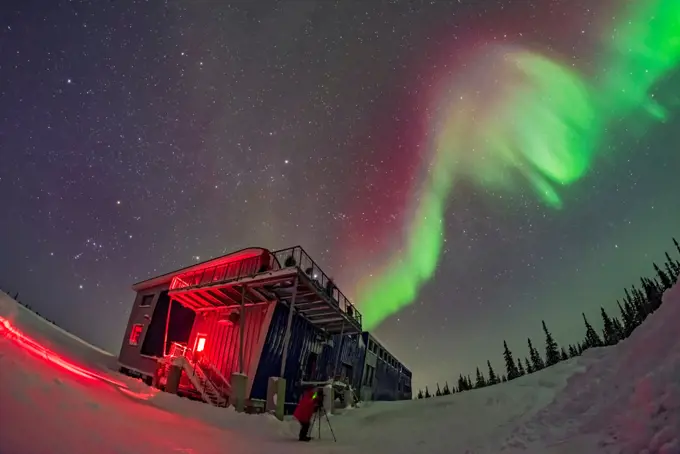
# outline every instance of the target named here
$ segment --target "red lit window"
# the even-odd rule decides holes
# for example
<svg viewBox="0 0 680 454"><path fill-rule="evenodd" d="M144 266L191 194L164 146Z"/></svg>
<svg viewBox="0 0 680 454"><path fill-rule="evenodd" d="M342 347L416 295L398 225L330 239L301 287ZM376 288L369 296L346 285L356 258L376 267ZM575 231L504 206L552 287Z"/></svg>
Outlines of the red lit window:
<svg viewBox="0 0 680 454"><path fill-rule="evenodd" d="M198 334L196 339L194 351L197 352L202 352L205 348L206 340L206 336L202 334Z"/></svg>
<svg viewBox="0 0 680 454"><path fill-rule="evenodd" d="M132 330L130 334L129 343L131 345L138 345L140 340L141 335L143 328L144 324L135 324L132 328Z"/></svg>

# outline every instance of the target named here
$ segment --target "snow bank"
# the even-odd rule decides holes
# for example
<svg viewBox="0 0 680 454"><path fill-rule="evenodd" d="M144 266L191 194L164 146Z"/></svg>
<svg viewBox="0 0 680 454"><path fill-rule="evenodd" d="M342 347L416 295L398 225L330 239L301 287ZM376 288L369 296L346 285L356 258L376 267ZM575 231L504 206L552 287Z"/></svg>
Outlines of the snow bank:
<svg viewBox="0 0 680 454"><path fill-rule="evenodd" d="M12 299L9 295L0 290L0 317L7 319L14 325L29 333L47 347L56 352L85 362L92 367L100 369L108 369L117 370L117 357L110 353L87 342L49 322Z"/></svg>
<svg viewBox="0 0 680 454"><path fill-rule="evenodd" d="M615 346L587 351L581 361L586 367L569 378L567 386L552 403L542 410L528 427L532 429L543 428L544 437L554 443L566 444L567 440L584 439L597 440L597 452L636 453L680 454L680 283L665 293L661 307L633 332L629 338Z"/></svg>

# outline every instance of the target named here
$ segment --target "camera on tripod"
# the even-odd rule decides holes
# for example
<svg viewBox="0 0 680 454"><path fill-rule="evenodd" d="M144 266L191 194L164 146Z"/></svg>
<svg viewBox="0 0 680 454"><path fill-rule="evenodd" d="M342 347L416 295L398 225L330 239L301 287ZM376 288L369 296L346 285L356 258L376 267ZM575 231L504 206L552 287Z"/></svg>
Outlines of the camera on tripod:
<svg viewBox="0 0 680 454"><path fill-rule="evenodd" d="M316 387L314 393L315 406L317 411L324 408L324 388L322 387Z"/></svg>
<svg viewBox="0 0 680 454"><path fill-rule="evenodd" d="M314 417L311 423L311 427L314 427L315 423L317 424L318 432L318 438L321 439L321 430L322 418L325 418L326 422L331 433L334 441L336 442L337 440L329 419L328 414L324 406L324 389L321 385L314 388L314 392L313 397L315 406Z"/></svg>

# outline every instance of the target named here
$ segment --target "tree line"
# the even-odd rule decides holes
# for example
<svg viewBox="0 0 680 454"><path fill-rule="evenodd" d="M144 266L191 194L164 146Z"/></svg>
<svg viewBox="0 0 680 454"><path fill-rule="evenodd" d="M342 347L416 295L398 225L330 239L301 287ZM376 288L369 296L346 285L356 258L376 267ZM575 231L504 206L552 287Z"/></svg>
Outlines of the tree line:
<svg viewBox="0 0 680 454"><path fill-rule="evenodd" d="M455 385L450 387L447 381L441 389L438 382L433 394L427 386L416 395L418 399L452 394L485 387L512 380L519 377L536 372L566 360L580 355L589 348L614 345L626 338L651 314L661 306L663 293L677 282L680 276L680 261L674 259L667 251L665 255L666 261L663 268L653 262L654 274L651 278L641 277L640 283L625 289L623 298L617 301L619 312L618 317L610 316L602 306L599 311L603 321L603 329L600 334L592 327L584 312L582 315L585 327L585 336L580 342L560 347L554 339L545 322L542 320L542 327L545 337L544 356L539 352L532 342L531 338L527 339L529 355L521 359L515 359L506 342L503 340L505 371L499 374L494 369L490 361L486 361L486 374L478 366L474 376L460 374ZM680 255L680 243L673 237L674 247Z"/></svg>
<svg viewBox="0 0 680 454"><path fill-rule="evenodd" d="M30 305L19 300L19 292L17 292L13 295L8 291L4 290L0 286L0 291L5 293L18 303L35 314L52 324L62 329L55 321L51 319L46 317L39 312Z"/></svg>

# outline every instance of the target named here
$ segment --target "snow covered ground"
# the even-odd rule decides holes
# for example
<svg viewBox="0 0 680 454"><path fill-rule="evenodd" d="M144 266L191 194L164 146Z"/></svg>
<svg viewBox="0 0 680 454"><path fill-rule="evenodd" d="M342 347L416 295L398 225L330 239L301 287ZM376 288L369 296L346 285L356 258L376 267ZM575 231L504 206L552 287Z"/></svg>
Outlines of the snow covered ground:
<svg viewBox="0 0 680 454"><path fill-rule="evenodd" d="M617 346L588 351L582 356L543 371L502 385L439 398L391 403L370 403L330 419L339 442L333 443L326 424L322 425L322 438L305 445L295 441L297 427L293 421L280 422L268 415L243 415L162 393L114 372L115 357L89 345L49 324L0 292L0 323L7 319L7 325L0 325L0 453L198 453L346 453L520 453L563 454L612 453L680 454L680 284L665 294L663 306L627 339Z"/></svg>

